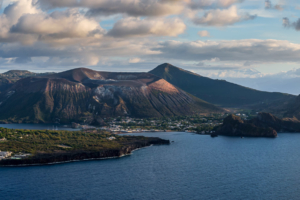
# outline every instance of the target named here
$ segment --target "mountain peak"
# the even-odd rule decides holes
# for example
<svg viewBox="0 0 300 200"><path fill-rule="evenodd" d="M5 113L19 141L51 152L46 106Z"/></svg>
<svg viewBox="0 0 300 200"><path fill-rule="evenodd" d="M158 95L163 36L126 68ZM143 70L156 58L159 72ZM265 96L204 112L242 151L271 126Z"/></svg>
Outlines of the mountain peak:
<svg viewBox="0 0 300 200"><path fill-rule="evenodd" d="M221 80L216 80L206 77L204 77L195 73L179 68L167 63L161 65L149 72L150 73L164 79L170 83L183 90L205 101L218 105L225 107L240 107L247 106L260 105L258 106L269 104L276 101L285 102L295 97L291 95L287 95L279 93L271 93L259 91L248 88Z"/></svg>
<svg viewBox="0 0 300 200"><path fill-rule="evenodd" d="M98 72L87 68L75 68L70 70L48 76L50 78L63 78L68 80L77 82L81 82L85 79L90 78L98 74Z"/></svg>
<svg viewBox="0 0 300 200"><path fill-rule="evenodd" d="M193 72L180 68L168 63L165 63L158 66L154 69L148 72L151 74L153 74L168 81L171 81L168 79L173 79L171 78L175 75L179 75L179 76L183 74L197 76L202 77L202 76Z"/></svg>
<svg viewBox="0 0 300 200"><path fill-rule="evenodd" d="M95 71L84 68L79 68L42 77L33 77L22 79L13 84L11 87L0 95L0 120L8 119L14 121L14 119L29 122L43 122L51 123L53 119L59 118L61 122L68 123L75 121L81 122L83 118L91 121L103 117L107 117L128 116L146 118L150 117L177 116L188 116L198 114L219 113L224 111L224 110L195 97L174 86L166 81L152 74L146 73L120 72L107 72ZM13 90L13 95L10 94Z"/></svg>
<svg viewBox="0 0 300 200"><path fill-rule="evenodd" d="M162 64L158 66L154 69L151 71L163 71L168 72L170 68L171 69L182 70L184 70L180 68L173 65L169 63L166 63Z"/></svg>

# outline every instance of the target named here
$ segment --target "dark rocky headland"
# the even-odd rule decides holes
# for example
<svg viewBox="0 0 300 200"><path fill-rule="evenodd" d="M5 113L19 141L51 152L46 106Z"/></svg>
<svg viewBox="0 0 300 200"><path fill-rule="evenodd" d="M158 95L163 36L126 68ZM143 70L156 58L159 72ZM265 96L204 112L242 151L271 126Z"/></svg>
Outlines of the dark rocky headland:
<svg viewBox="0 0 300 200"><path fill-rule="evenodd" d="M64 151L52 153L39 153L33 156L26 159L15 160L13 159L8 159L0 160L0 166L22 166L37 165L56 164L60 163L77 161L90 160L98 159L113 158L120 157L131 154L135 150L153 145L169 145L171 141L158 138L147 138L147 140L138 140L130 144L127 144L117 149L111 149L105 150L105 149L98 151L79 150L71 151Z"/></svg>
<svg viewBox="0 0 300 200"><path fill-rule="evenodd" d="M243 120L239 117L232 114L225 118L223 124L220 126L216 127L216 131L214 135L236 136L247 137L277 137L277 132L300 132L300 122L296 119L292 119L288 118L284 119L281 119L269 113L259 113L257 117L250 120Z"/></svg>

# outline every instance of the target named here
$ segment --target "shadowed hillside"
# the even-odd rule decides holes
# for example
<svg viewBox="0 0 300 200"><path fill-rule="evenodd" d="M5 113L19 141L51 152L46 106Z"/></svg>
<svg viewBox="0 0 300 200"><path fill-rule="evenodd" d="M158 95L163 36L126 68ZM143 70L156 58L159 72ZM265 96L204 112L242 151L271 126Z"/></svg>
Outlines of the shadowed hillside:
<svg viewBox="0 0 300 200"><path fill-rule="evenodd" d="M53 73L36 73L25 70L11 70L4 73L0 74L0 93L6 90L10 87L17 81L23 78L35 76L43 76L48 75Z"/></svg>
<svg viewBox="0 0 300 200"><path fill-rule="evenodd" d="M261 105L264 107L275 102L284 102L292 100L296 97L288 94L264 92L248 88L235 84L222 80L216 80L205 77L199 75L179 68L166 63L159 66L153 70L148 72L162 78L174 85L187 92L193 95L210 103L224 107L232 107L237 108L241 107L257 105Z"/></svg>

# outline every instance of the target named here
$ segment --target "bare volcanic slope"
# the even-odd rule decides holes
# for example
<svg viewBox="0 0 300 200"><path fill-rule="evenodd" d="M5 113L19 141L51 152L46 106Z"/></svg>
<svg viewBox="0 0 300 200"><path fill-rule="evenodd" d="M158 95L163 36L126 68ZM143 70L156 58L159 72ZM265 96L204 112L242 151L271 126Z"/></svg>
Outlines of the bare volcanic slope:
<svg viewBox="0 0 300 200"><path fill-rule="evenodd" d="M163 79L148 73L123 73L99 72L84 68L80 68L64 72L45 76L30 77L22 79L17 82L11 87L0 95L0 120L6 120L9 122L25 122L44 123L56 121L60 121L66 123L74 121L76 122L97 120L98 118L120 116L145 117L179 116L177 115L190 115L202 113L223 112L223 110L213 105L199 99L177 88Z"/></svg>
<svg viewBox="0 0 300 200"><path fill-rule="evenodd" d="M275 92L266 92L260 91L245 87L232 83L222 80L216 80L196 74L174 66L170 64L166 63L161 65L149 72L150 73L162 78L179 88L193 95L210 103L224 107L243 108L253 107L258 108L262 107L261 111L271 106L277 107L290 101L293 101L296 97L292 95Z"/></svg>

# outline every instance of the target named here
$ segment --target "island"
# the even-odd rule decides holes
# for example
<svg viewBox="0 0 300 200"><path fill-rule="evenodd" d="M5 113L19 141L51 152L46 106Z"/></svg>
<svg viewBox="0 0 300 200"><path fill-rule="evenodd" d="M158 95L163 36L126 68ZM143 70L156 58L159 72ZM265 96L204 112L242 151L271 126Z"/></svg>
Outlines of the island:
<svg viewBox="0 0 300 200"><path fill-rule="evenodd" d="M20 130L0 128L0 166L13 166L36 165L52 164L66 162L97 159L120 157L131 154L135 150L153 145L159 145L170 144L171 141L153 137L133 136L128 136L114 135L104 131L99 130L95 132L91 133L83 131L61 131L39 130Z"/></svg>

